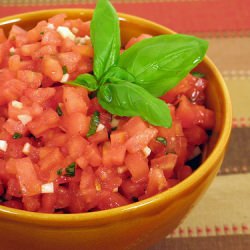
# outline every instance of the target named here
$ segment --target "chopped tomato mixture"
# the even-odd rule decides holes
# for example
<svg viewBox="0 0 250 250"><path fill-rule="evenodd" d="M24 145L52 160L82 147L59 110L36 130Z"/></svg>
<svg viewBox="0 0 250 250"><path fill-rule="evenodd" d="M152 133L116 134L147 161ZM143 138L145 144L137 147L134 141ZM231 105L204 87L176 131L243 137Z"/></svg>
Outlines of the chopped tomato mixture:
<svg viewBox="0 0 250 250"><path fill-rule="evenodd" d="M205 107L205 90L208 83L204 78L197 78L190 74L161 98L169 104L173 122L171 128L157 127L150 125L139 117L128 118L111 115L100 106L96 97L90 99L90 93L84 88L69 86L63 83L75 79L78 75L92 71L94 53L89 36L90 24L79 19L67 21L65 15L61 14L51 18L47 21L41 21L28 32L14 24L7 37L0 28L0 205L31 211L51 213L75 213L108 209L132 203L152 196L170 188L189 176L194 170L186 163L201 154L201 146L208 141L207 130L214 129L214 113ZM142 39L149 37L149 35L142 35L137 38L133 38L126 44L125 49Z"/></svg>

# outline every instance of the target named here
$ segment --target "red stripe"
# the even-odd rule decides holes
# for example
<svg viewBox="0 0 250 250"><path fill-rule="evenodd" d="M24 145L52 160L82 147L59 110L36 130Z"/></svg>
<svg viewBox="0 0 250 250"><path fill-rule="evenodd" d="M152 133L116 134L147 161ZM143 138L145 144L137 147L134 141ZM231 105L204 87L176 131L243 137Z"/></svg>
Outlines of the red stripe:
<svg viewBox="0 0 250 250"><path fill-rule="evenodd" d="M118 11L143 17L155 21L179 32L187 33L200 32L225 32L250 31L250 0L216 0L212 1L175 2L133 3L120 3L114 4ZM70 5L45 6L0 7L0 16L1 17L18 13L43 9L70 7L93 7L93 4L85 4L81 5Z"/></svg>

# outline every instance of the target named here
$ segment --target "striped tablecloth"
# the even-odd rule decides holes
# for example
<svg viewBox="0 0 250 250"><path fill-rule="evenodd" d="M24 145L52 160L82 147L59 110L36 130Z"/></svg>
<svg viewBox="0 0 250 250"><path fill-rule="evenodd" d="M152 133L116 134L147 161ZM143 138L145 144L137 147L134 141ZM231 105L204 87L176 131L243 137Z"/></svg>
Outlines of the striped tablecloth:
<svg viewBox="0 0 250 250"><path fill-rule="evenodd" d="M250 0L114 0L113 3L118 11L143 17L164 25L181 33L193 34L207 39L210 44L208 54L220 69L225 79L231 95L233 106L233 128L230 145L220 172L206 194L185 220L172 234L153 246L149 250L160 250L164 249L173 250L250 250L250 126ZM27 11L52 8L75 7L93 7L95 0L0 0L0 17Z"/></svg>

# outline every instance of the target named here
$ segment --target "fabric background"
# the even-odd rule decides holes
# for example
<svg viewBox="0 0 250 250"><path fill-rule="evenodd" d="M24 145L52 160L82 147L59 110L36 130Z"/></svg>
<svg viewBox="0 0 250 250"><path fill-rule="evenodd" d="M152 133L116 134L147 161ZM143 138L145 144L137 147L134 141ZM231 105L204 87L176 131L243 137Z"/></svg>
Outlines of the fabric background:
<svg viewBox="0 0 250 250"><path fill-rule="evenodd" d="M210 44L208 54L221 71L226 81L233 102L233 129L230 144L222 167L218 175L205 195L184 221L172 234L148 250L161 250L165 249L172 250L244 250L250 249L250 120L250 12L250 0L114 0L113 3L118 11L143 17L164 25L178 32L196 35L207 39ZM0 0L0 17L28 11L52 8L79 7L94 7L95 0Z"/></svg>

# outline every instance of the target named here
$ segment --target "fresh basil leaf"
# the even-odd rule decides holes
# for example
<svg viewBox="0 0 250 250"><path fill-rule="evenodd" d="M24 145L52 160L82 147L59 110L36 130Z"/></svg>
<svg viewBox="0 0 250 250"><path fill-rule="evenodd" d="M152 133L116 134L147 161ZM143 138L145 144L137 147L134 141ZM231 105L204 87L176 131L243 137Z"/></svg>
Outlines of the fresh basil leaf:
<svg viewBox="0 0 250 250"><path fill-rule="evenodd" d="M117 66L112 66L102 78L100 82L101 83L105 83L110 82L114 83L119 82L122 80L128 81L130 82L134 82L135 80L134 76L130 74L130 73L123 69Z"/></svg>
<svg viewBox="0 0 250 250"><path fill-rule="evenodd" d="M91 23L90 29L91 39L94 50L94 74L98 80L99 80L104 73L113 65L117 64L119 58L120 52L120 37L119 20L116 12L111 3L107 0L98 0L93 16Z"/></svg>
<svg viewBox="0 0 250 250"><path fill-rule="evenodd" d="M100 121L100 113L97 111L95 111L92 116L91 118L89 130L86 136L87 137L88 137L96 133L97 126L99 125Z"/></svg>
<svg viewBox="0 0 250 250"><path fill-rule="evenodd" d="M121 54L118 66L126 70L136 78L136 84L137 84L144 88L154 96L160 96L172 88L177 84L199 63L200 63L205 55L208 45L207 41L191 36L176 34L170 35L162 35L146 39L143 40L135 44Z"/></svg>
<svg viewBox="0 0 250 250"><path fill-rule="evenodd" d="M94 76L90 74L82 74L80 75L73 81L68 82L68 84L75 86L82 86L86 88L90 91L94 91L98 89L98 84Z"/></svg>
<svg viewBox="0 0 250 250"><path fill-rule="evenodd" d="M167 141L166 138L162 137L158 137L157 136L156 141L166 146L167 145Z"/></svg>
<svg viewBox="0 0 250 250"><path fill-rule="evenodd" d="M206 76L202 73L198 72L191 72L191 74L195 77L199 78L203 78Z"/></svg>
<svg viewBox="0 0 250 250"><path fill-rule="evenodd" d="M121 116L126 116L130 117L133 116L139 116L153 125L166 127L170 127L172 122L170 112L167 104L163 101L153 96L141 87L132 83L122 81L119 84L115 83L105 84L101 86L98 92L98 99L103 108L109 112Z"/></svg>
<svg viewBox="0 0 250 250"><path fill-rule="evenodd" d="M76 163L74 162L72 163L65 168L66 174L65 172L65 176L70 177L74 177L75 175L75 171Z"/></svg>

